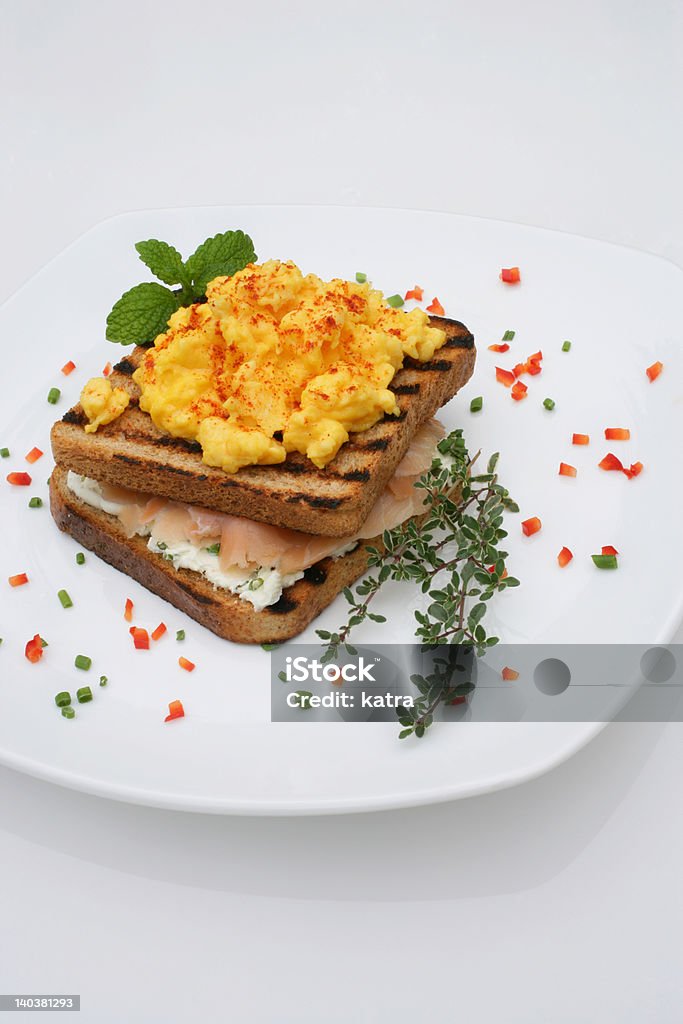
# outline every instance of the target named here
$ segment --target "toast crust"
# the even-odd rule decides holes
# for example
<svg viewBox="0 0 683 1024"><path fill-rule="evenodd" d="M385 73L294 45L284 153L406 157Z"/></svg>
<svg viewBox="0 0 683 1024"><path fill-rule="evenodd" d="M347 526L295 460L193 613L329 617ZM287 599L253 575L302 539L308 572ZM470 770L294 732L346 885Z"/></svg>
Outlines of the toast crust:
<svg viewBox="0 0 683 1024"><path fill-rule="evenodd" d="M137 348L117 364L109 379L114 386L124 387L131 396L130 406L116 421L99 429L96 434L85 434L83 427L87 420L78 404L52 427L51 442L56 464L104 482L307 533L341 537L352 535L359 529L408 448L416 430L465 384L473 372L476 355L473 336L461 322L430 316L430 324L446 330L447 342L427 364L407 359L390 384L401 410L398 417L388 416L368 430L354 434L323 470L298 453L291 453L280 466L247 466L232 475L203 463L200 445L162 433L138 407L140 391L130 378L146 350Z"/></svg>
<svg viewBox="0 0 683 1024"><path fill-rule="evenodd" d="M50 509L57 526L91 551L222 638L241 643L279 643L298 635L346 586L350 585L367 570L368 555L364 544L372 544L381 548L381 537L365 541L356 550L335 559L328 556L305 571L304 577L285 589L277 604L258 612L250 603L229 591L216 588L201 573L177 568L147 548L147 539L139 536L128 538L118 519L83 502L67 486L67 470L56 466L50 477Z"/></svg>

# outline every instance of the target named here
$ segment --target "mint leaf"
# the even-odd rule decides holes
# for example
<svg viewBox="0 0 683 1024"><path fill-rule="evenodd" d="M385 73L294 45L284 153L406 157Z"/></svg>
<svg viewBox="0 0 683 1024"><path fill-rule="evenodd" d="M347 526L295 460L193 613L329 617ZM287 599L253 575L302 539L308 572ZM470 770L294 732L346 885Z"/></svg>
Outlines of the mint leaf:
<svg viewBox="0 0 683 1024"><path fill-rule="evenodd" d="M154 282L146 282L138 285L127 291L116 303L107 317L106 336L107 340L127 345L135 343L141 345L151 343L158 335L166 330L170 316L180 307L180 295L161 285Z"/></svg>
<svg viewBox="0 0 683 1024"><path fill-rule="evenodd" d="M207 284L215 277L225 275L230 276L242 269L250 263L255 262L257 258L251 238L239 229L218 234L202 243L186 261L185 268L193 283L193 293L197 299L205 294Z"/></svg>
<svg viewBox="0 0 683 1024"><path fill-rule="evenodd" d="M184 264L180 254L175 248L166 242L154 239L139 242L134 246L144 264L145 263L155 276L168 285L189 284L189 277L186 272Z"/></svg>

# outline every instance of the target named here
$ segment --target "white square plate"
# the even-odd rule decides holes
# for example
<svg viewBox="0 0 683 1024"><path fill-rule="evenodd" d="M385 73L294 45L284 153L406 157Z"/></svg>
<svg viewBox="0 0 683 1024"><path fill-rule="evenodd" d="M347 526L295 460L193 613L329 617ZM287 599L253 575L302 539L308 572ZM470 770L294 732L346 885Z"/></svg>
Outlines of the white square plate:
<svg viewBox="0 0 683 1024"><path fill-rule="evenodd" d="M422 741L399 742L393 724L271 724L268 654L222 641L90 554L84 567L75 565L76 543L56 530L47 507L49 427L76 400L83 382L125 351L104 341L105 317L116 297L146 275L132 244L148 237L165 238L186 254L208 235L239 226L252 236L260 258L288 258L323 277L350 277L360 269L388 294L423 284L426 301L438 295L448 315L465 322L477 338L478 356L474 379L439 415L446 427L464 426L470 451L501 452L500 476L521 506L521 515L508 517L510 568L523 585L495 599L490 631L511 642L656 643L670 639L682 615L683 552L678 541L681 503L680 439L683 434L683 383L680 337L683 314L681 270L661 259L633 250L527 227L439 213L326 207L227 207L136 212L104 222L79 239L26 284L0 311L4 350L0 441L13 455L1 463L0 504L4 540L0 552L2 714L0 718L0 760L7 765L81 790L140 803L199 811L259 814L330 813L413 805L484 792L538 775L572 754L601 727L593 723L437 724ZM379 600L390 622L358 632L357 640L409 641L414 631L413 610L421 596L393 584ZM544 372L529 380L529 397L516 404L494 377L494 365L509 367L541 348ZM137 623L152 628L163 619L170 631L151 653L134 651L121 613L127 596L135 601ZM66 722L53 704L54 693L92 682L96 698ZM596 468L603 454L614 448L625 463L642 460L645 470L634 480ZM300 639L314 642L314 628L336 628L344 620L346 604L340 597ZM612 543L621 553L619 572L596 571L589 555ZM35 632L50 642L39 665L29 664L22 651ZM509 353L501 357L486 350L509 328L517 331ZM607 443L602 436L605 426L629 426L631 443ZM513 288L498 281L501 266L520 265L523 283ZM544 529L532 539L522 537L519 520L540 515ZM27 469L33 477L32 488L9 487L6 472ZM182 698L187 717L164 725L167 703ZM72 666L78 652L94 659L88 678ZM658 359L666 366L659 380L650 385L644 369ZM576 556L568 568L559 570L555 556L566 544ZM31 584L10 590L6 578L26 570ZM23 457L35 444L47 454L31 468ZM560 460L578 467L576 480L558 477ZM75 605L65 612L56 597L58 589L67 588ZM177 667L180 652L198 664L191 676ZM590 433L589 447L571 447L572 432ZM470 415L469 402L474 395L484 396L483 413ZM51 385L63 390L56 408L45 401ZM79 367L68 379L58 371L69 358ZM26 508L32 494L44 497L43 509ZM557 402L552 414L541 406L546 396ZM188 634L182 646L173 637L179 627ZM96 685L101 673L111 680L105 690ZM573 341L570 354L560 351L565 338Z"/></svg>

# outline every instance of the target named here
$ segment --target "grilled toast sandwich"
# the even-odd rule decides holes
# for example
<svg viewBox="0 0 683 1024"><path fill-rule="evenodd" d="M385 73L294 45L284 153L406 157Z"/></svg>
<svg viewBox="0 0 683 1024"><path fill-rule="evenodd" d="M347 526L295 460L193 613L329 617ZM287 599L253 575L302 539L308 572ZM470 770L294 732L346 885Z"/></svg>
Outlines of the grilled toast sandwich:
<svg viewBox="0 0 683 1024"><path fill-rule="evenodd" d="M131 398L129 407L117 420L89 435L82 430L88 418L77 404L52 429L51 440L56 465L103 482L298 531L334 537L349 537L359 529L405 454L417 430L466 383L472 373L476 356L473 336L461 322L432 316L429 325L445 330L448 340L429 363L407 358L389 385L397 399L401 414L386 417L368 430L354 434L324 469L318 469L303 455L291 452L284 463L271 466L247 466L232 475L203 463L200 445L162 433L138 407L139 390L131 378L146 350L137 347L117 364L109 380L114 386L126 388ZM326 604L327 586L336 586L335 594L344 586L359 557L355 551L344 569L338 565L326 580L340 576L341 583L321 586L301 581L300 591L310 596L304 602L311 619ZM77 499L65 494L64 473L54 474L53 510L60 526L87 544L76 532ZM77 529L105 535L97 516L90 508ZM208 605L179 586L173 604L199 602L208 618ZM170 589L167 567L155 567L155 592ZM281 635L283 619L274 618L269 628L273 638ZM126 560L135 561L135 555L118 552L116 565ZM152 570L139 565L137 578L153 576ZM97 544L106 548L106 539L100 535ZM129 543L125 551L135 551L137 544Z"/></svg>
<svg viewBox="0 0 683 1024"><path fill-rule="evenodd" d="M129 536L117 518L82 501L67 485L68 470L56 466L50 477L50 504L52 515L59 528L70 535L79 543L222 638L241 643L278 643L296 636L346 587L350 585L366 571L368 563L367 544L383 550L381 535L364 541L348 553L337 557L325 557L305 570L303 577L284 589L276 603L259 610L236 594L215 586L201 573L184 568L178 568L150 549L145 536Z"/></svg>

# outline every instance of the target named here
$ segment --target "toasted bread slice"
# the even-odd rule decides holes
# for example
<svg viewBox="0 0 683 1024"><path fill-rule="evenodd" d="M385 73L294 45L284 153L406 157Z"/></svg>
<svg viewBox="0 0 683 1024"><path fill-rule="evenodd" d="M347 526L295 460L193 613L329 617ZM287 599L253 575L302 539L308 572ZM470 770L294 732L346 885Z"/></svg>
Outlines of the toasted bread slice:
<svg viewBox="0 0 683 1024"><path fill-rule="evenodd" d="M249 602L226 590L217 588L200 573L176 567L148 549L146 538L140 536L128 537L118 519L83 502L67 487L67 469L55 466L50 479L50 508L58 527L101 558L173 605L222 638L241 643L267 643L284 641L299 634L342 591L366 571L368 557L365 544L381 548L381 538L364 541L353 551L337 558L327 557L305 571L304 577L285 589L278 603L258 612Z"/></svg>
<svg viewBox="0 0 683 1024"><path fill-rule="evenodd" d="M461 322L430 316L430 323L447 331L447 341L430 362L422 363L408 358L390 385L401 409L399 417L388 416L368 430L354 434L325 469L318 469L307 457L292 452L281 465L245 467L233 475L203 463L200 445L160 432L138 406L139 390L130 378L146 350L138 348L116 365L111 383L126 388L131 396L130 406L116 421L89 435L82 430L87 420L78 404L53 426L51 437L55 463L97 480L276 525L328 536L350 536L359 529L407 449L417 429L465 384L473 372L476 352L472 335Z"/></svg>

